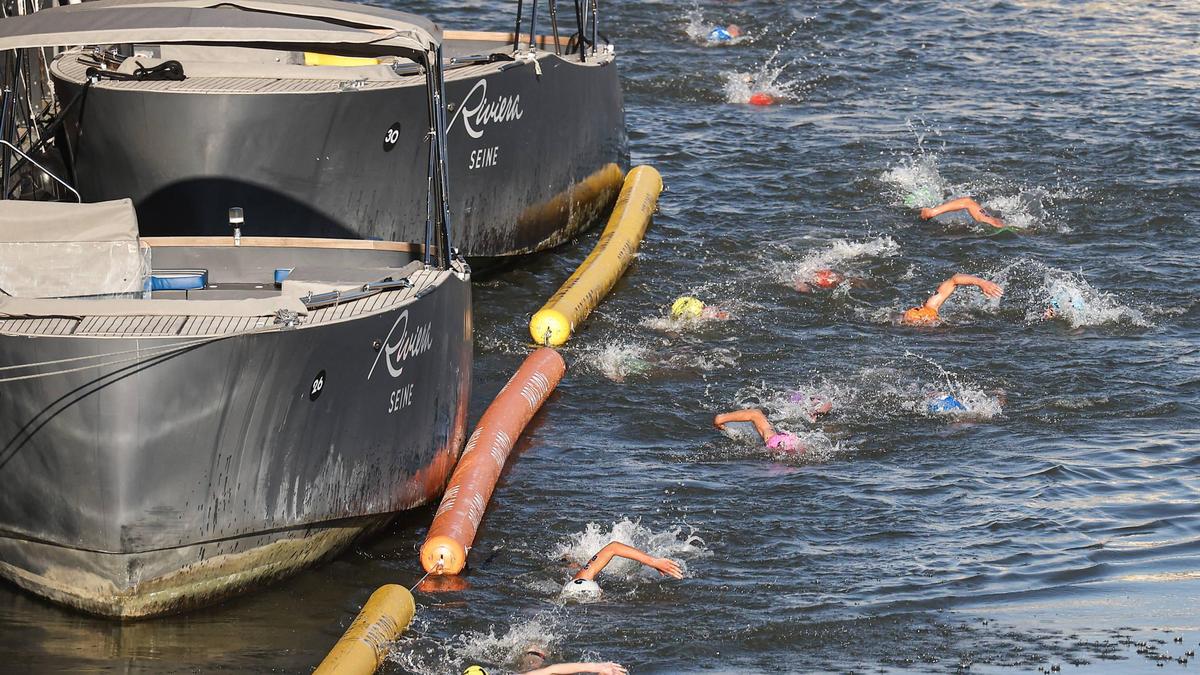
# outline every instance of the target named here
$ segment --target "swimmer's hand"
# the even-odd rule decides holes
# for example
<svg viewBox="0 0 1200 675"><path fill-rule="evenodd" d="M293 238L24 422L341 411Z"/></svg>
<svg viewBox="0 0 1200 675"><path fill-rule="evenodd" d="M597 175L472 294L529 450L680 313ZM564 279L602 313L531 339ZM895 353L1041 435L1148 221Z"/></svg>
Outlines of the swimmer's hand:
<svg viewBox="0 0 1200 675"><path fill-rule="evenodd" d="M1003 294L1003 288L993 282L983 280L978 286L983 293L988 297L995 299L1000 298Z"/></svg>
<svg viewBox="0 0 1200 675"><path fill-rule="evenodd" d="M662 574L677 579L683 579L682 569L678 563L672 560L665 558L654 558L648 564Z"/></svg>
<svg viewBox="0 0 1200 675"><path fill-rule="evenodd" d="M950 281L955 285L966 285L978 287L987 297L995 299L1000 298L1003 294L1003 288L996 283L971 275L959 273L953 276Z"/></svg>

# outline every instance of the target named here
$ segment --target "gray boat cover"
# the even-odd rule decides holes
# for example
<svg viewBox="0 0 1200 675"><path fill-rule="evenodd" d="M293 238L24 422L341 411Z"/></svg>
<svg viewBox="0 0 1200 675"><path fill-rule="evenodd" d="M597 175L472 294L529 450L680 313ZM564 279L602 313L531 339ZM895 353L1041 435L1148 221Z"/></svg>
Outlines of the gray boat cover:
<svg viewBox="0 0 1200 675"><path fill-rule="evenodd" d="M5 295L17 298L48 298L106 296L139 297L151 272L150 248L140 246L136 216L130 198L108 202L85 204L0 200L0 289Z"/></svg>
<svg viewBox="0 0 1200 675"><path fill-rule="evenodd" d="M236 300L142 299L108 299L100 300L11 298L0 296L0 316L7 317L161 316L270 317L285 309L300 315L306 315L310 312L298 297L277 296Z"/></svg>
<svg viewBox="0 0 1200 675"><path fill-rule="evenodd" d="M419 16L383 8L326 0L99 0L80 4L54 7L25 16L10 17L0 22L0 50L90 44L153 43L197 43L263 45L321 45L324 49L355 55L410 55L430 52L441 43L441 30L433 23Z"/></svg>

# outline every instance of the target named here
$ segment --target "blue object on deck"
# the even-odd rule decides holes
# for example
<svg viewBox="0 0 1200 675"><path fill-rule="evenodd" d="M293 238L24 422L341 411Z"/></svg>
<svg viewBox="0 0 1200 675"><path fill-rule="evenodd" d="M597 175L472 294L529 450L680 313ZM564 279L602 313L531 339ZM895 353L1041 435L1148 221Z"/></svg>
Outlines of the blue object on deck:
<svg viewBox="0 0 1200 675"><path fill-rule="evenodd" d="M290 275L294 268L276 268L274 271L274 283L277 285L281 285Z"/></svg>
<svg viewBox="0 0 1200 675"><path fill-rule="evenodd" d="M958 411L966 411L967 407L963 404L951 394L947 394L928 402L928 410L933 413L944 413Z"/></svg>
<svg viewBox="0 0 1200 675"><path fill-rule="evenodd" d="M207 271L187 272L156 272L151 275L151 291L161 291L198 290L207 287Z"/></svg>

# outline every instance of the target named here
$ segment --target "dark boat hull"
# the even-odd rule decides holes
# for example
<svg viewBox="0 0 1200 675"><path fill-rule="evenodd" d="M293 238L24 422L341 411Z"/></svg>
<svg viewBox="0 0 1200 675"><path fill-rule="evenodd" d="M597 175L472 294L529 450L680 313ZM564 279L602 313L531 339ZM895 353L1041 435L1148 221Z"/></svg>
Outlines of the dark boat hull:
<svg viewBox="0 0 1200 675"><path fill-rule="evenodd" d="M424 239L427 158L425 89L417 84L319 93L190 92L185 87L161 90L124 83L99 83L88 92L82 114L73 120L76 183L85 201L133 197L144 236L228 234L227 210L234 205L245 209L247 234L419 241ZM453 244L469 257L488 258L533 253L567 241L604 211L620 189L620 172L627 164L622 100L615 62L584 64L544 53L539 76L529 62L484 63L448 72L447 98L450 103L449 163ZM70 100L79 85L58 75L56 81L61 100Z"/></svg>
<svg viewBox="0 0 1200 675"><path fill-rule="evenodd" d="M212 602L288 574L338 552L366 530L383 525L395 513L426 502L441 493L464 437L471 371L470 279L454 276L411 303L362 317L276 332L246 334L204 343L164 358L138 352L178 341L177 338L100 338L0 335L0 362L15 364L122 353L125 363L0 385L0 575L38 594L87 612L114 617L139 617L180 611ZM419 349L386 350L416 332L421 335ZM392 353L398 354L394 367L383 367Z"/></svg>

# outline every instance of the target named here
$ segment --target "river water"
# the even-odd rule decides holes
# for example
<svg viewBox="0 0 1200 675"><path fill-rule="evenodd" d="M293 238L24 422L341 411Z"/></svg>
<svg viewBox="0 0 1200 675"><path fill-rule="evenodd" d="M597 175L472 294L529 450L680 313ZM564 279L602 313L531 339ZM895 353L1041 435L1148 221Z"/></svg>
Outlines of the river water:
<svg viewBox="0 0 1200 675"><path fill-rule="evenodd" d="M515 450L477 541L465 591L418 594L418 618L383 667L387 673L453 673L474 662L501 673L531 640L548 643L556 658L613 660L640 672L1046 672L1175 672L1200 640L1200 325L1196 300L1200 218L1200 7L1189 1L1134 3L1036 0L788 3L615 1L603 4L603 30L618 44L633 162L656 165L668 186L639 257L615 291L564 350L569 373ZM317 663L376 585L418 581L417 550L432 511L424 508L329 564L222 606L162 620L122 625L81 617L0 586L0 668L31 672L306 672ZM595 244L596 233L477 284L474 419L528 352L527 319ZM686 580L663 580L623 566L601 576L604 599L581 606L556 599L571 568L614 537L684 563ZM795 460L717 434L712 414L742 406L761 406L775 424L804 438L810 452ZM940 281L959 271L994 279L1007 290L999 304L964 288L946 306L936 328L898 327L891 315L924 299ZM1007 234L920 221L914 208L969 194L1022 230ZM403 3L453 28L507 28L511 3ZM664 308L685 292L730 311L729 321L673 323ZM829 266L865 281L829 292L799 295L792 280ZM750 35L738 44L712 48L702 39L711 26L733 22ZM813 423L795 392L832 399L833 413ZM969 410L932 414L926 401L950 393ZM773 107L745 105L760 90L780 99ZM1064 317L1042 320L1051 299L1061 299Z"/></svg>

